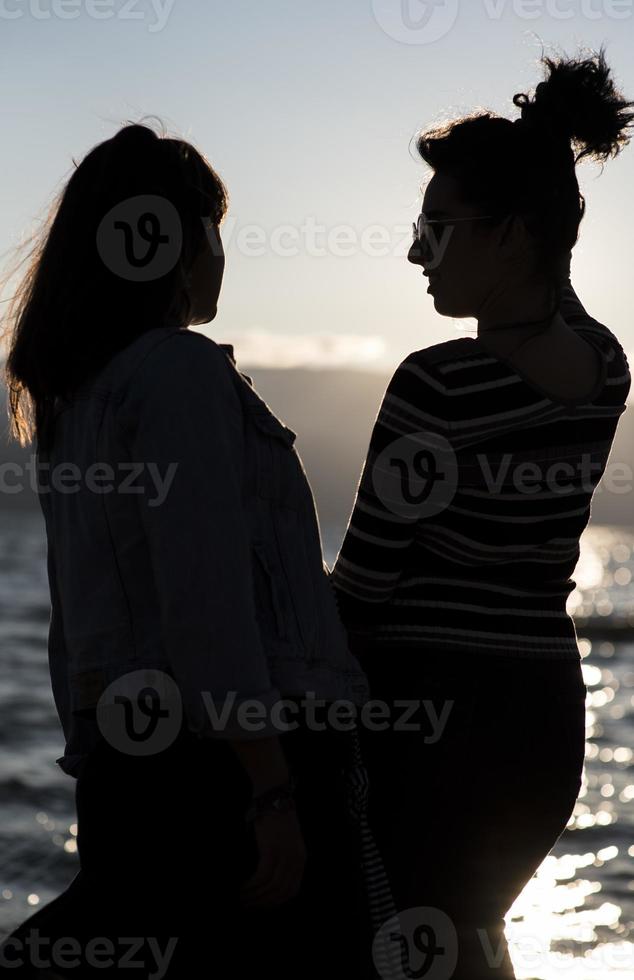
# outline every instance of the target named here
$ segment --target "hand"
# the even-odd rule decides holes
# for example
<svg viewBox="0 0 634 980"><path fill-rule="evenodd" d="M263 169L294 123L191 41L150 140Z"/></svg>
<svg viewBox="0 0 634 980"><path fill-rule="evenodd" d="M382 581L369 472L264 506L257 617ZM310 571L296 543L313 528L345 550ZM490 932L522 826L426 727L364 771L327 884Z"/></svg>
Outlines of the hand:
<svg viewBox="0 0 634 980"><path fill-rule="evenodd" d="M256 873L244 884L241 895L245 907L274 907L284 903L297 896L300 888L305 868L307 852L295 809L284 812L270 812L257 817L254 822L255 833L260 857Z"/></svg>

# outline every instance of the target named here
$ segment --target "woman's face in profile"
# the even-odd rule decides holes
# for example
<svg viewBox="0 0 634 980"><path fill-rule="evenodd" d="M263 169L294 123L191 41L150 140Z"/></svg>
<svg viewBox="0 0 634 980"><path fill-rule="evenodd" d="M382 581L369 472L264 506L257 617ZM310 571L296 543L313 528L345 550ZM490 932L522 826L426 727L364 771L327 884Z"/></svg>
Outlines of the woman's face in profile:
<svg viewBox="0 0 634 980"><path fill-rule="evenodd" d="M435 309L442 315L459 318L475 317L504 274L503 260L508 256L501 240L508 225L508 219L499 223L494 229L486 228L482 222L471 220L460 220L453 224L448 220L452 218L466 219L485 214L482 210L464 203L460 198L458 180L449 176L434 174L427 186L421 210L427 218L449 222L429 225L424 234L423 247L415 240L408 254L408 260L421 268L428 277L430 294L433 298Z"/></svg>
<svg viewBox="0 0 634 980"><path fill-rule="evenodd" d="M189 294L191 305L191 324L207 323L215 318L217 311L217 306L222 284L225 262L225 256L218 225L205 224L205 237L203 246L190 270L190 277Z"/></svg>

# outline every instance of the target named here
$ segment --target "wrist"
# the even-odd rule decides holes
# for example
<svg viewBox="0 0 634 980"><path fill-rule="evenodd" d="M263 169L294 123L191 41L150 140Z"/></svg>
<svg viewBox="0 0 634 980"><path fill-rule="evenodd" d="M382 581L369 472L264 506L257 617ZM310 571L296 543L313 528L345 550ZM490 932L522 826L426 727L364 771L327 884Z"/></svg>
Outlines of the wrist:
<svg viewBox="0 0 634 980"><path fill-rule="evenodd" d="M245 816L246 822L251 822L267 814L282 813L295 809L295 781L291 779L254 796Z"/></svg>

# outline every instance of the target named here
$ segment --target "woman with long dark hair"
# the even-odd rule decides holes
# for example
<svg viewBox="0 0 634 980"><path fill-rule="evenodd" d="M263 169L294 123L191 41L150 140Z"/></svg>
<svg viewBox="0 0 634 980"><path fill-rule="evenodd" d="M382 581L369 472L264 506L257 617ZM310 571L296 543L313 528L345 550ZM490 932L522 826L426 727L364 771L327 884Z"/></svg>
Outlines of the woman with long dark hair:
<svg viewBox="0 0 634 980"><path fill-rule="evenodd" d="M436 310L443 316L478 318L477 336L453 339L410 353L392 376L376 420L352 515L332 576L344 621L370 681L372 696L392 705L388 730L361 730L370 778L370 816L387 865L401 922L387 924L383 944L397 948L403 976L438 975L460 980L514 977L504 934L504 915L568 824L581 785L584 754L585 690L574 623L565 607L594 490L603 474L631 383L627 360L615 334L584 311L569 281L570 256L585 208L574 168L581 159L607 160L627 144L634 113L615 87L602 51L586 58L543 58L548 73L531 98L522 92L512 100L522 113L514 122L483 110L425 132L418 139L419 154L432 170L408 259L427 279ZM419 705L405 717L404 703Z"/></svg>
<svg viewBox="0 0 634 980"><path fill-rule="evenodd" d="M159 136L147 125L129 125L91 151L75 168L34 248L9 313L7 375L12 431L23 445L37 439L38 492L46 524L51 611L48 649L52 689L66 744L58 765L75 779L80 870L65 893L30 917L2 944L3 959L22 965L18 975L110 975L130 964L140 976L185 976L322 975L335 954L344 971L357 954L356 913L361 911L353 828L346 809L345 779L350 730L328 725L327 708L337 700L360 706L367 696L367 680L349 649L326 573L312 494L294 444L295 434L278 420L236 366L232 349L188 328L214 319L225 266L219 228L228 205L225 185L203 156L186 141ZM306 699L322 701L312 726ZM39 961L32 960L34 933L40 938Z"/></svg>

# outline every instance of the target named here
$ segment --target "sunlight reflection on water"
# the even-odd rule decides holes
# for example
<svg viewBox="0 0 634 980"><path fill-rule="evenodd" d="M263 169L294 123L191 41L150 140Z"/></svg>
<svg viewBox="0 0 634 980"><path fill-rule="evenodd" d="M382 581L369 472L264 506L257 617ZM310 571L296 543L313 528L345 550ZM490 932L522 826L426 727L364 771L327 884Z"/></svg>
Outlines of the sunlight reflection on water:
<svg viewBox="0 0 634 980"><path fill-rule="evenodd" d="M632 720L634 712L634 534L620 528L589 527L583 536L580 560L574 576L578 586L569 598L569 610L575 615L586 688L586 748L583 784L566 830L506 915L507 937L518 980L582 980L634 978L634 755L632 751ZM77 871L74 783L54 765L63 747L51 694L46 658L46 636L49 612L41 518L18 515L0 529L0 716L5 752L0 789L7 802L0 827L0 936L63 890ZM325 557L331 567L342 533L326 528Z"/></svg>
<svg viewBox="0 0 634 980"><path fill-rule="evenodd" d="M575 615L585 684L589 691L586 700L586 747L583 784L565 832L506 915L507 939L518 980L589 980L596 978L630 978L634 976L634 775L632 743L632 717L634 713L634 602L633 589L634 535L619 528L589 527L582 540L581 556L574 575L577 587L569 598L569 611ZM621 624L614 641L583 637L584 624L595 626L597 617L610 617L610 626Z"/></svg>

